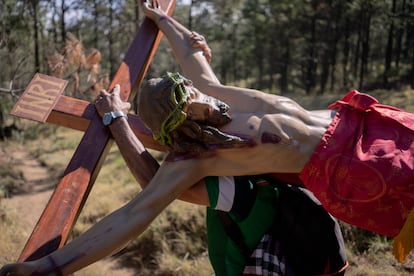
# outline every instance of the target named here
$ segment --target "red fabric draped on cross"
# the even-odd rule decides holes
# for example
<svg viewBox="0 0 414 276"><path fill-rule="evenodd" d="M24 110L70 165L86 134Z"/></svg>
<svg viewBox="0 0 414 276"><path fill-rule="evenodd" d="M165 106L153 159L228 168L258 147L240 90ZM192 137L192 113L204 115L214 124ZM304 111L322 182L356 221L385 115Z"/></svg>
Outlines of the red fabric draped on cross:
<svg viewBox="0 0 414 276"><path fill-rule="evenodd" d="M395 237L400 231L414 204L414 115L396 108L379 104L375 98L354 90L350 92L341 100L331 105L330 109L337 109L336 115L327 131L300 176L307 188L312 191L330 213L339 219L351 224L386 236Z"/></svg>

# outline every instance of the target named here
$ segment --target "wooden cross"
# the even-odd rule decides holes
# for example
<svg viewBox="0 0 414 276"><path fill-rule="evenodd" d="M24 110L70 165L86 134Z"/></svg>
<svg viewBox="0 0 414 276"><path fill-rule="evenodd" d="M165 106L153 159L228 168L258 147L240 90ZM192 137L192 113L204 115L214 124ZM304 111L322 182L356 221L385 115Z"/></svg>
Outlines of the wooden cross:
<svg viewBox="0 0 414 276"><path fill-rule="evenodd" d="M94 105L84 101L61 95L66 85L66 81L61 80L37 73L14 107L11 114L17 116L42 122L47 122L84 131L85 133L73 156L26 244L20 256L18 261L28 261L37 259L46 255L64 245L73 226L87 198L107 154L112 144L112 140L109 131L103 125ZM143 22L115 76L109 88L113 88L118 83L121 87L121 97L124 101L132 99L144 77L161 39L162 35L154 23L147 18ZM159 150L165 150L152 139L152 134L143 124L137 116L129 115L129 122L138 138L147 147ZM161 7L170 16L175 8L176 0L159 0ZM147 178L146 172L140 172Z"/></svg>

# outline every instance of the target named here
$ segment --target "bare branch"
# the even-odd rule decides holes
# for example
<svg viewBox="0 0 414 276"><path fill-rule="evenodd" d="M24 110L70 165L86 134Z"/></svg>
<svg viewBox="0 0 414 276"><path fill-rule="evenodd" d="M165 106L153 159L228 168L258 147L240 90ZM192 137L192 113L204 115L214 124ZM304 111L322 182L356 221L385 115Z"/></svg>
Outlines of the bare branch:
<svg viewBox="0 0 414 276"><path fill-rule="evenodd" d="M19 96L20 95L16 95L21 93L26 89L22 88L16 89L1 88L0 86L0 94L9 94L13 97L14 97L18 98Z"/></svg>

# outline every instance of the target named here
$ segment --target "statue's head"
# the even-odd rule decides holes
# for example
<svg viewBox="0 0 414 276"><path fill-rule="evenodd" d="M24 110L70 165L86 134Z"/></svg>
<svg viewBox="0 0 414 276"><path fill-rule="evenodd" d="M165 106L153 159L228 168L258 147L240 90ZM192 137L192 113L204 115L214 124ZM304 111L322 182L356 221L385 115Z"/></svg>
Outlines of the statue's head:
<svg viewBox="0 0 414 276"><path fill-rule="evenodd" d="M185 108L187 107L187 101L188 93L183 82L188 81L177 73L167 73L166 77L158 78L154 78L147 81L142 90L139 96L139 115L143 121L152 131L156 140L164 145L172 143L170 133L182 124L186 118Z"/></svg>
<svg viewBox="0 0 414 276"><path fill-rule="evenodd" d="M227 113L229 106L219 100L203 94L192 86L191 81L185 78L178 73L167 73L165 77L151 79L146 82L139 95L138 108L140 117L147 126L152 130L154 138L162 145L167 145L173 152L196 151L206 150L208 145L226 143L235 137L223 133L217 128L231 121L231 117Z"/></svg>

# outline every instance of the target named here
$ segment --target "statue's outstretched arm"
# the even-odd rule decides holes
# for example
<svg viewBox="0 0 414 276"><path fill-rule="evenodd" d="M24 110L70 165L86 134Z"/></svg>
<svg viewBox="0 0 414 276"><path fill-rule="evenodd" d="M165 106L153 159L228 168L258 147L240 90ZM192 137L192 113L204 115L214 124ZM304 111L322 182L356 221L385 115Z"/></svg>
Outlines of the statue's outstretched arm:
<svg viewBox="0 0 414 276"><path fill-rule="evenodd" d="M185 76L193 81L195 87L202 90L207 86L213 84L218 84L219 82L209 63L211 52L209 58L208 50L203 46L207 44L203 41L203 37L187 29L173 18L164 13L158 6L156 1L145 1L143 4L144 13L156 24L166 37L173 51L175 57L179 63L182 70ZM201 47L193 47L197 45ZM194 35L197 38L193 39Z"/></svg>

